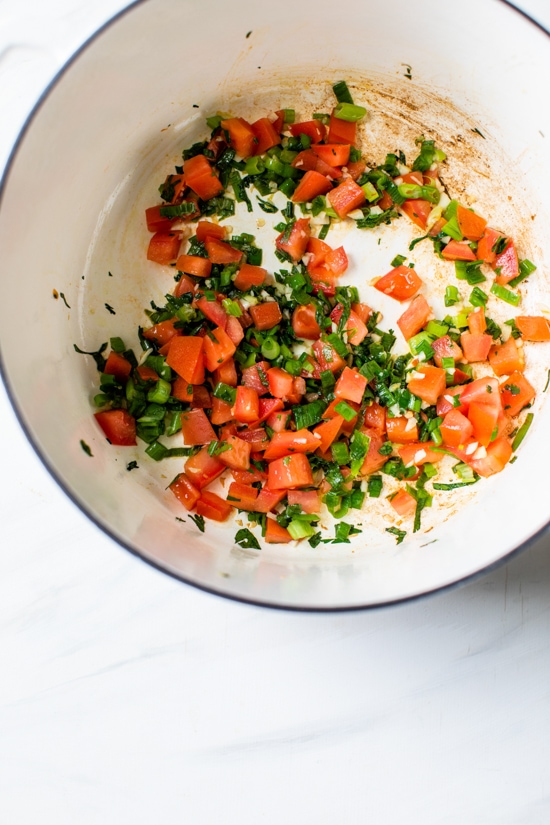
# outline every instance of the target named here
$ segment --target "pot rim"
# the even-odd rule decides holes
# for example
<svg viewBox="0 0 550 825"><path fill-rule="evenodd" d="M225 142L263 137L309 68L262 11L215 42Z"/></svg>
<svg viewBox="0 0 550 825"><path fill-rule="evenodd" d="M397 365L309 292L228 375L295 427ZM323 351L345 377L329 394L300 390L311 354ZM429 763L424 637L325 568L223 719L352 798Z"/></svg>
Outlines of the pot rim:
<svg viewBox="0 0 550 825"><path fill-rule="evenodd" d="M372 604L357 604L345 606L317 606L284 604L240 596L198 583L175 571L170 570L142 553L112 531L108 525L103 524L73 492L57 472L26 424L23 412L20 408L10 385L0 346L0 375L16 418L27 439L40 461L66 496L90 522L116 543L135 557L171 578L209 594L252 606L301 613L337 613L375 610L418 601L427 597L453 590L467 583L473 582L510 561L550 532L550 519L530 537L495 561L450 583L428 589L416 594ZM69 58L57 72L39 96L23 124L10 152L0 179L0 210L11 171L22 143L34 120L51 93L76 61L109 27L149 0L135 0L111 17L96 30ZM542 24L508 0L498 0L502 4L514 11L550 38L550 31Z"/></svg>

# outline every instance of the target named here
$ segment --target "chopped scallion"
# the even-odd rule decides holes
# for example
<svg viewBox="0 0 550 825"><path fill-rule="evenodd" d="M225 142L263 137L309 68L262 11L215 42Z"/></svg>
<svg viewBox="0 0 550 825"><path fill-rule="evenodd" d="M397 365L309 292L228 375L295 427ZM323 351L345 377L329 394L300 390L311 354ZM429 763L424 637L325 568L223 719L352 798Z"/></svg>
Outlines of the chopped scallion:
<svg viewBox="0 0 550 825"><path fill-rule="evenodd" d="M515 293L501 285L494 283L491 288L491 293L500 299L513 306L518 306L521 300L521 297L519 293Z"/></svg>

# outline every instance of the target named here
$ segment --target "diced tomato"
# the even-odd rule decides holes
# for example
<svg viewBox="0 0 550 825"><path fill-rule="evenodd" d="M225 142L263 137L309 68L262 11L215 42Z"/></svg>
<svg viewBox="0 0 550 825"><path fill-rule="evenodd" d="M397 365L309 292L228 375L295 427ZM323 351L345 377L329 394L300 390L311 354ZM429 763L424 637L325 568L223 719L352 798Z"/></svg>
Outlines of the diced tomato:
<svg viewBox="0 0 550 825"><path fill-rule="evenodd" d="M510 459L513 451L510 443L508 439L504 437L498 438L487 447L487 456L484 458L470 460L469 463L472 468L476 472L483 477L487 477L503 470Z"/></svg>
<svg viewBox="0 0 550 825"><path fill-rule="evenodd" d="M482 307L478 307L468 315L468 324L469 332L475 335L479 335L485 333L487 326L484 311Z"/></svg>
<svg viewBox="0 0 550 825"><path fill-rule="evenodd" d="M267 378L271 395L277 398L281 399L291 394L293 387L293 376L282 368L274 367L267 370Z"/></svg>
<svg viewBox="0 0 550 825"><path fill-rule="evenodd" d="M148 340L155 342L158 346L163 346L171 341L174 337L182 334L180 329L176 329L174 325L178 318L173 318L159 323L142 331L143 336Z"/></svg>
<svg viewBox="0 0 550 825"><path fill-rule="evenodd" d="M355 402L360 404L367 385L367 378L362 375L357 369L352 369L346 366L337 381L334 390L335 397Z"/></svg>
<svg viewBox="0 0 550 825"><path fill-rule="evenodd" d="M312 120L308 121L290 124L290 130L292 135L298 137L303 134L310 138L311 142L315 144L324 140L326 129L324 125L318 120Z"/></svg>
<svg viewBox="0 0 550 825"><path fill-rule="evenodd" d="M388 192L384 191L380 199L376 203L377 207L378 206L384 211L392 207L393 206L393 202Z"/></svg>
<svg viewBox="0 0 550 825"><path fill-rule="evenodd" d="M311 233L309 222L307 218L302 218L295 221L288 237L285 241L284 238L285 233L281 233L276 240L276 248L280 251L287 253L294 261L299 261L303 256L306 250Z"/></svg>
<svg viewBox="0 0 550 825"><path fill-rule="evenodd" d="M466 331L461 334L461 344L464 360L469 363L486 361L493 342L492 336L485 333L480 334L476 334Z"/></svg>
<svg viewBox="0 0 550 825"><path fill-rule="evenodd" d="M188 403L192 401L193 391L193 386L180 376L177 376L172 385L172 392L171 394L179 400Z"/></svg>
<svg viewBox="0 0 550 825"><path fill-rule="evenodd" d="M353 346L358 346L369 333L365 324L352 308L349 312L349 317L345 324L348 342ZM343 307L339 304L331 311L330 318L334 323L338 324L343 313Z"/></svg>
<svg viewBox="0 0 550 825"><path fill-rule="evenodd" d="M252 123L251 128L256 139L255 155L259 155L264 154L269 149L277 145L281 142L280 131L277 130L272 122L266 116Z"/></svg>
<svg viewBox="0 0 550 825"><path fill-rule="evenodd" d="M363 303L353 303L351 306L352 310L363 323L366 325L372 313L372 309L367 305Z"/></svg>
<svg viewBox="0 0 550 825"><path fill-rule="evenodd" d="M198 453L188 458L184 466L185 473L195 487L201 490L213 481L225 470L225 465L220 461L218 457L209 455L207 446L204 446Z"/></svg>
<svg viewBox="0 0 550 825"><path fill-rule="evenodd" d="M466 444L473 434L473 427L469 419L465 416L457 409L451 409L446 415L440 427L440 431L444 443L453 447L459 447Z"/></svg>
<svg viewBox="0 0 550 825"><path fill-rule="evenodd" d="M239 321L236 317L229 315L227 319L226 328L226 333L236 347L243 340L244 336L244 331Z"/></svg>
<svg viewBox="0 0 550 825"><path fill-rule="evenodd" d="M347 162L347 166L348 172L353 180L357 181L362 175L366 170L366 163L360 160L360 161Z"/></svg>
<svg viewBox="0 0 550 825"><path fill-rule="evenodd" d="M304 513L313 514L318 514L321 508L321 504L319 494L317 490L312 490L308 491L302 490L289 490L288 495L288 501L289 505L299 505Z"/></svg>
<svg viewBox="0 0 550 825"><path fill-rule="evenodd" d="M236 469L247 470L250 466L250 462L251 444L234 435L229 434L222 439L222 444L225 448L219 455L220 460L227 466Z"/></svg>
<svg viewBox="0 0 550 825"><path fill-rule="evenodd" d="M151 238L149 244L147 254L147 259L160 264L167 265L172 263L177 259L181 242L181 237L178 233L162 232L156 232Z"/></svg>
<svg viewBox="0 0 550 825"><path fill-rule="evenodd" d="M535 398L535 390L526 378L519 371L511 374L500 387L500 391L503 408L506 413L512 417L516 415L528 404Z"/></svg>
<svg viewBox="0 0 550 825"><path fill-rule="evenodd" d="M266 530L264 538L267 543L288 543L294 540L286 528L282 527L275 519L267 517L266 522Z"/></svg>
<svg viewBox="0 0 550 825"><path fill-rule="evenodd" d="M303 453L314 452L321 445L321 440L319 436L305 428L293 432L285 430L274 434L269 445L264 454L264 458L269 461L293 453Z"/></svg>
<svg viewBox="0 0 550 825"><path fill-rule="evenodd" d="M255 328L261 331L271 329L281 322L282 318L282 314L279 305L277 301L269 301L264 303L259 304L250 307L249 311L252 317Z"/></svg>
<svg viewBox="0 0 550 825"><path fill-rule="evenodd" d="M209 259L202 257L183 254L177 258L176 265L177 269L183 272L196 277L206 278L210 276L212 267L212 263Z"/></svg>
<svg viewBox="0 0 550 825"><path fill-rule="evenodd" d="M399 516L406 517L414 514L416 510L416 501L412 495L406 490L399 490L390 500L390 504Z"/></svg>
<svg viewBox="0 0 550 825"><path fill-rule="evenodd" d="M228 318L227 314L223 306L216 300L209 301L203 294L195 303L195 305L205 316L207 318L219 327L225 329L227 324Z"/></svg>
<svg viewBox="0 0 550 825"><path fill-rule="evenodd" d="M435 223L428 231L429 236L434 238L440 233L447 222L445 218L439 218Z"/></svg>
<svg viewBox="0 0 550 825"><path fill-rule="evenodd" d="M320 372L327 370L334 372L338 371L345 366L345 361L341 358L333 347L327 342L318 339L313 345L312 350L319 367L319 375L316 375L315 369L312 375L315 378L320 377Z"/></svg>
<svg viewBox="0 0 550 825"><path fill-rule="evenodd" d="M265 485L260 491L253 508L254 512L265 513L271 512L286 496L286 490L271 490Z"/></svg>
<svg viewBox="0 0 550 825"><path fill-rule="evenodd" d="M334 109L330 116L329 129L327 139L327 143L345 144L354 145L356 141L356 123L342 120L334 116Z"/></svg>
<svg viewBox="0 0 550 825"><path fill-rule="evenodd" d="M398 452L406 467L414 466L420 466L426 463L435 463L439 461L443 458L444 454L434 449L437 446L432 442L416 442L418 443L408 444L398 448Z"/></svg>
<svg viewBox="0 0 550 825"><path fill-rule="evenodd" d="M205 364L207 369L212 372L216 370L222 364L234 355L236 349L235 345L222 327L218 327L214 330L208 332L204 338L204 350Z"/></svg>
<svg viewBox="0 0 550 825"><path fill-rule="evenodd" d="M525 362L524 358L523 347L518 347L514 338L511 335L506 343L493 345L489 351L488 360L496 376L508 375L514 372L523 372L525 368Z"/></svg>
<svg viewBox="0 0 550 825"><path fill-rule="evenodd" d="M276 110L274 113L277 119L273 121L273 126L276 131L280 134L283 130L284 125L285 121L285 114L284 110Z"/></svg>
<svg viewBox="0 0 550 825"><path fill-rule="evenodd" d="M208 200L220 194L223 190L223 186L214 170L204 155L198 155L184 161L184 175L186 183L202 200Z"/></svg>
<svg viewBox="0 0 550 825"><path fill-rule="evenodd" d="M364 423L366 427L373 428L383 433L386 433L386 408L382 407L378 402L372 401L368 407L364 411Z"/></svg>
<svg viewBox="0 0 550 825"><path fill-rule="evenodd" d="M193 293L195 289L195 282L186 274L182 274L176 285L174 293L175 297L180 297L187 293Z"/></svg>
<svg viewBox="0 0 550 825"><path fill-rule="evenodd" d="M458 224L460 231L464 237L471 241L478 241L483 237L487 224L486 220L472 211L458 204L456 214Z"/></svg>
<svg viewBox="0 0 550 825"><path fill-rule="evenodd" d="M478 242L477 259L489 264L492 265L496 262L496 254L494 251L494 246L500 238L505 237L502 233L487 226L482 237Z"/></svg>
<svg viewBox="0 0 550 825"><path fill-rule="evenodd" d="M498 407L491 405L474 402L469 404L468 418L472 425L474 438L482 445L487 447L493 439L496 430L499 413Z"/></svg>
<svg viewBox="0 0 550 825"><path fill-rule="evenodd" d="M193 385L192 390L192 399L191 404L192 408L203 409L212 408L212 398L206 386L202 385Z"/></svg>
<svg viewBox="0 0 550 825"><path fill-rule="evenodd" d="M234 285L236 289L245 292L250 288L256 286L260 286L264 283L267 276L267 270L262 267L244 263L240 268L234 280Z"/></svg>
<svg viewBox="0 0 550 825"><path fill-rule="evenodd" d="M216 494L209 491L203 491L196 505L196 510L198 514L215 521L222 522L226 521L232 511L231 505Z"/></svg>
<svg viewBox="0 0 550 825"><path fill-rule="evenodd" d="M134 417L129 414L126 410L117 409L95 413L95 419L112 445L119 446L132 446L136 444L136 423Z"/></svg>
<svg viewBox="0 0 550 825"><path fill-rule="evenodd" d="M460 396L462 405L466 405L466 409L472 402L482 403L500 407L499 388L499 384L497 379L493 377L479 378L463 387ZM446 390L447 395L450 391L450 388Z"/></svg>
<svg viewBox="0 0 550 825"><path fill-rule="evenodd" d="M250 423L256 421L259 416L259 397L257 392L252 388L242 385L237 387L235 406L235 419L241 423Z"/></svg>
<svg viewBox="0 0 550 825"><path fill-rule="evenodd" d="M230 358L213 372L213 377L216 383L220 382L236 388L238 380L234 359Z"/></svg>
<svg viewBox="0 0 550 825"><path fill-rule="evenodd" d="M341 246L335 249L328 248L328 252L326 256L326 263L329 271L337 277L341 275L347 270L349 263L347 255L344 248Z"/></svg>
<svg viewBox="0 0 550 825"><path fill-rule="evenodd" d="M434 351L434 360L437 366L442 367L442 358L453 358L455 362L461 359L462 355L462 349L447 335L446 335L432 342L431 346Z"/></svg>
<svg viewBox="0 0 550 825"><path fill-rule="evenodd" d="M292 167L304 172L313 171L318 172L324 179L331 181L342 179L342 171L337 167L333 167L329 165L323 160L310 148L299 153L291 163Z"/></svg>
<svg viewBox="0 0 550 825"><path fill-rule="evenodd" d="M139 377L143 381L158 381L159 376L155 370L148 366L144 365L137 367L136 371ZM177 380L182 381L187 388L187 382L184 382L184 379L178 378ZM192 394L192 387L188 395L191 396ZM190 400L186 398L185 400Z"/></svg>
<svg viewBox="0 0 550 825"><path fill-rule="evenodd" d="M400 265L381 277L374 285L377 290L399 301L403 301L413 297L421 287L423 282L418 276L415 270L404 265Z"/></svg>
<svg viewBox="0 0 550 825"><path fill-rule="evenodd" d="M418 429L415 417L408 418L404 416L398 416L393 418L387 417L386 422L387 439L394 443L404 444L418 441Z"/></svg>
<svg viewBox="0 0 550 825"><path fill-rule="evenodd" d="M161 206L158 205L153 207L147 208L145 212L146 216L147 230L153 233L158 232L169 233L174 219L165 218L160 215L160 210Z"/></svg>
<svg viewBox="0 0 550 825"><path fill-rule="evenodd" d="M297 338L312 340L318 339L321 335L321 331L316 319L316 307L314 304L298 305L292 314L292 327Z"/></svg>
<svg viewBox="0 0 550 825"><path fill-rule="evenodd" d="M250 444L251 451L255 453L260 453L266 449L269 444L269 439L264 428L255 426L256 422L253 423L255 424L241 430L237 433L238 437Z"/></svg>
<svg viewBox="0 0 550 825"><path fill-rule="evenodd" d="M212 424L218 426L226 423L234 419L233 408L231 404L215 397L212 397L212 408L210 418Z"/></svg>
<svg viewBox="0 0 550 825"><path fill-rule="evenodd" d="M432 210L433 206L429 201L421 199L408 199L401 205L401 209L413 223L425 231L427 224L427 220Z"/></svg>
<svg viewBox="0 0 550 825"><path fill-rule="evenodd" d="M234 481L229 485L227 500L232 506L242 510L254 510L256 500L258 496L258 489L252 486Z"/></svg>
<svg viewBox="0 0 550 825"><path fill-rule="evenodd" d="M115 376L116 379L121 382L125 381L131 373L132 367L130 363L122 354L118 353L113 350L110 353L106 361L105 367L103 371L106 374Z"/></svg>
<svg viewBox="0 0 550 825"><path fill-rule="evenodd" d="M407 341L424 327L432 313L432 309L427 302L424 296L421 294L415 297L410 305L400 317L397 321L397 323L404 337Z"/></svg>
<svg viewBox="0 0 550 825"><path fill-rule="evenodd" d="M298 154L291 163L292 167L304 172L311 171L318 171L317 168L319 160L318 156L310 149L308 149L298 153Z"/></svg>
<svg viewBox="0 0 550 825"><path fill-rule="evenodd" d="M203 409L193 409L181 414L182 432L185 446L191 446L209 444L211 441L216 440L216 434L211 425L210 422Z"/></svg>
<svg viewBox="0 0 550 825"><path fill-rule="evenodd" d="M208 238L213 238L223 240L226 236L227 232L227 228L218 224L216 224L206 220L198 221L195 234L198 241L203 242Z"/></svg>
<svg viewBox="0 0 550 825"><path fill-rule="evenodd" d="M549 320L541 316L518 316L514 319L517 328L520 332L524 340L535 342L544 342L550 340L550 324Z"/></svg>
<svg viewBox="0 0 550 825"><path fill-rule="evenodd" d="M452 400L454 396L458 396L460 398L465 389L462 385L461 386L453 387L446 388L445 392L438 398L436 408L437 416L445 416L451 409L456 409L463 413L467 412L467 405L461 404L455 408Z"/></svg>
<svg viewBox="0 0 550 825"><path fill-rule="evenodd" d="M340 415L336 409L339 403L341 403L341 399L335 398L328 406L321 417L325 420L330 419ZM356 415L349 422L344 420L342 427L345 433L353 431L357 422ZM359 404L351 401L345 403L357 413L359 412Z"/></svg>
<svg viewBox="0 0 550 825"><path fill-rule="evenodd" d="M342 416L336 414L332 417L316 426L313 431L315 435L319 436L321 440L319 446L319 450L322 454L327 451L333 442L338 436L342 427L344 420Z"/></svg>
<svg viewBox="0 0 550 825"><path fill-rule="evenodd" d="M452 373L452 377L449 373L449 378L452 378L452 385L464 384L470 381L471 377L470 375L459 368L455 367Z"/></svg>
<svg viewBox="0 0 550 825"><path fill-rule="evenodd" d="M196 336L177 336L172 339L167 357L166 362L174 371L189 383L197 383L202 384L204 381L204 360L203 355L204 339ZM202 366L202 380L196 380L199 375Z"/></svg>
<svg viewBox="0 0 550 825"><path fill-rule="evenodd" d="M447 245L443 249L441 253L442 257L446 260L453 261L476 261L476 255L466 242L461 242L451 239Z"/></svg>
<svg viewBox="0 0 550 825"><path fill-rule="evenodd" d="M288 410L279 409L269 414L269 416L266 421L268 427L276 433L281 432L289 428L292 417L292 412ZM282 402L280 406L282 407Z"/></svg>
<svg viewBox="0 0 550 825"><path fill-rule="evenodd" d="M262 423L267 422L276 411L282 410L283 406L282 400L277 398L259 398L259 418L250 426L255 427ZM271 426L269 422L267 426Z"/></svg>
<svg viewBox="0 0 550 825"><path fill-rule="evenodd" d="M204 242L208 256L211 262L215 264L224 264L239 263L243 257L243 253L229 244L216 238L208 237Z"/></svg>
<svg viewBox="0 0 550 825"><path fill-rule="evenodd" d="M414 171L406 173L401 176L403 183L406 183L420 186L424 185L423 173L415 169Z"/></svg>
<svg viewBox="0 0 550 825"><path fill-rule="evenodd" d="M306 250L308 254L308 261L307 266L308 272L312 277L317 276L325 276L328 272L328 267L326 264L327 257L332 248L323 241L317 238L309 238Z"/></svg>
<svg viewBox="0 0 550 825"><path fill-rule="evenodd" d="M335 167L341 167L348 164L351 146L339 143L335 144L326 143L322 145L316 145L312 147L314 153L330 166Z"/></svg>
<svg viewBox="0 0 550 825"><path fill-rule="evenodd" d="M231 146L241 158L247 158L255 154L259 141L252 126L243 118L238 117L236 118L231 118L221 121L221 128L228 132Z"/></svg>
<svg viewBox="0 0 550 825"><path fill-rule="evenodd" d="M180 473L176 478L169 486L169 488L174 495L188 510L192 510L195 506L201 495L200 490L195 487L185 473Z"/></svg>
<svg viewBox="0 0 550 825"><path fill-rule="evenodd" d="M267 373L270 368L270 363L266 361L262 361L242 370L242 382L247 386L251 387L256 390L259 396L266 395L269 391L269 383L267 377Z"/></svg>
<svg viewBox="0 0 550 825"><path fill-rule="evenodd" d="M367 427L363 427L361 431L368 436L370 440L368 452L364 462L359 473L363 476L376 472L385 464L388 459L387 455L381 455L379 451L382 445L386 440L379 430Z"/></svg>
<svg viewBox="0 0 550 825"><path fill-rule="evenodd" d="M320 195L324 195L332 189L332 183L325 176L314 170L309 170L304 174L292 196L293 203L301 203L311 201L316 197Z"/></svg>
<svg viewBox="0 0 550 825"><path fill-rule="evenodd" d="M235 481L245 485L251 485L256 482L264 482L267 478L267 473L257 469L256 467L250 467L249 470L243 470L231 469L231 475Z"/></svg>
<svg viewBox="0 0 550 825"><path fill-rule="evenodd" d="M348 319L345 326L347 333L348 342L353 346L358 346L368 334L368 330L365 324L352 308L350 311Z"/></svg>
<svg viewBox="0 0 550 825"><path fill-rule="evenodd" d="M343 218L350 212L364 204L366 200L365 195L362 189L352 178L348 178L341 183L327 195L327 199L340 218Z"/></svg>
<svg viewBox="0 0 550 825"><path fill-rule="evenodd" d="M519 265L517 253L513 240L510 239L504 251L496 256L493 267L497 272L497 276L495 280L496 284L504 285L519 275Z"/></svg>
<svg viewBox="0 0 550 825"><path fill-rule="evenodd" d="M444 369L429 365L425 365L417 368L407 386L409 391L430 405L435 405L439 396L444 392L446 385L446 374Z"/></svg>
<svg viewBox="0 0 550 825"><path fill-rule="evenodd" d="M290 489L313 486L313 479L310 464L305 454L301 453L296 453L270 461L268 469L268 487L273 490Z"/></svg>

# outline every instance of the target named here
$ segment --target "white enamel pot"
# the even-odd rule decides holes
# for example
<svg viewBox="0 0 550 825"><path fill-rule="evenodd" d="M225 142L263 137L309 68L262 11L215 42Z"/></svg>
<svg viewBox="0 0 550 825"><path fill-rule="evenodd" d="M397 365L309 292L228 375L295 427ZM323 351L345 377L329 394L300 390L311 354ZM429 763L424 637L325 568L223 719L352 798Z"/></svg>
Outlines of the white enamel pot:
<svg viewBox="0 0 550 825"><path fill-rule="evenodd" d="M73 344L90 351L115 334L137 347L136 329L151 298L158 300L173 287L173 272L144 261L148 238L143 219L144 208L157 202L157 186L179 161L182 147L206 135L204 118L218 110L258 117L280 107L295 107L304 117L332 106L331 83L344 77L369 111L363 130L363 152L377 164L396 147L413 156L416 136L434 137L449 156L445 177L449 190L515 236L522 252L539 266L523 294L525 313L550 311L547 261L550 248L550 109L546 86L550 71L550 38L542 29L500 0L463 0L459 8L434 0L349 0L340 15L331 2L223 0L148 0L134 5L103 28L60 73L31 116L13 152L3 184L0 217L0 334L2 374L20 422L41 459L75 504L125 548L182 581L225 596L265 605L302 609L340 609L375 606L413 598L465 580L505 558L545 530L549 521L550 410L540 391L535 406L535 422L515 462L502 473L478 484L474 492L446 494L426 515L423 529L400 544L384 529L393 523L387 502L370 500L357 518L364 531L349 544L266 546L259 552L234 545L235 521L198 531L166 487L182 466L177 458L156 464L143 455L143 448L114 448L107 443L91 415L97 375L92 359L75 354ZM368 282L389 269L389 262L418 232L404 219L387 232L340 234L351 260L349 278L368 301L375 300ZM413 258L435 296L449 272L422 243ZM541 391L550 361L549 345L528 345L528 375ZM389 327L393 318L390 298L381 308ZM501 320L513 314L506 305L494 311ZM51 296L63 292L70 309ZM80 440L91 446L92 458L81 449ZM125 469L135 459L140 470Z"/></svg>

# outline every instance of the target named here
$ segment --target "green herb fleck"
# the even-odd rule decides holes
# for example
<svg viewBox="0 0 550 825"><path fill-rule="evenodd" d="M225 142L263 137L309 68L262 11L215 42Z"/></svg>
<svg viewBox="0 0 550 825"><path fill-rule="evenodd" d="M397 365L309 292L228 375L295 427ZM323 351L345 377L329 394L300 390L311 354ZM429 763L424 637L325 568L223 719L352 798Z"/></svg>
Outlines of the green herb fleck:
<svg viewBox="0 0 550 825"><path fill-rule="evenodd" d="M93 457L93 454L90 447L89 446L85 441L81 439L80 441L80 445L82 449L88 456Z"/></svg>
<svg viewBox="0 0 550 825"><path fill-rule="evenodd" d="M386 528L386 532L387 532L396 536L396 541L397 545L402 543L406 535L406 531L402 531L395 527Z"/></svg>
<svg viewBox="0 0 550 825"><path fill-rule="evenodd" d="M235 542L240 546L245 549L250 548L261 550L260 545L258 541L251 531L247 528L243 528L238 530L235 536Z"/></svg>
<svg viewBox="0 0 550 825"><path fill-rule="evenodd" d="M188 515L188 518L194 522L200 532L205 533L205 526L204 517L198 514L196 515Z"/></svg>

